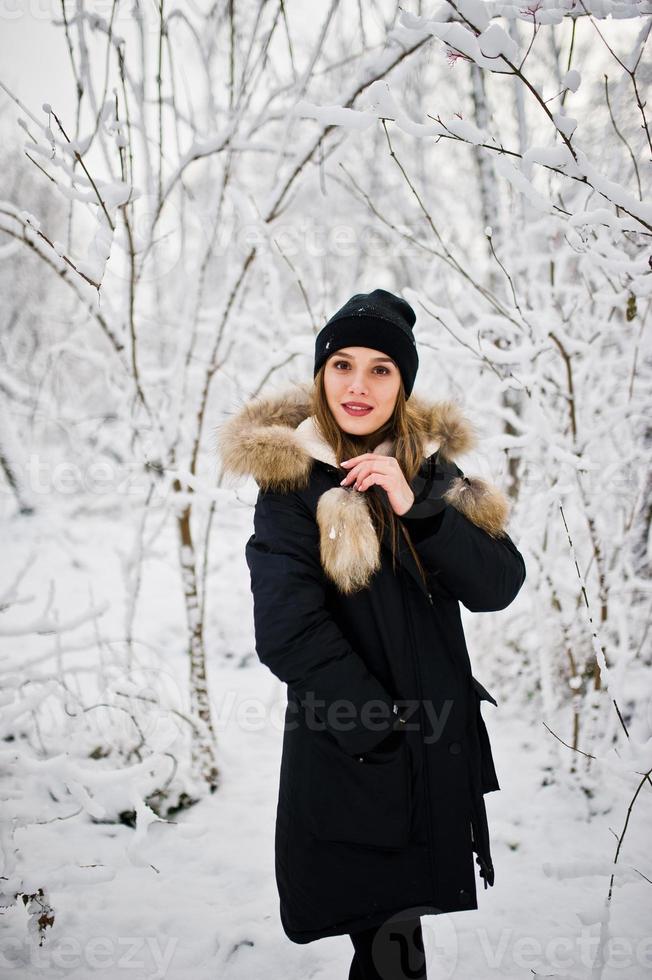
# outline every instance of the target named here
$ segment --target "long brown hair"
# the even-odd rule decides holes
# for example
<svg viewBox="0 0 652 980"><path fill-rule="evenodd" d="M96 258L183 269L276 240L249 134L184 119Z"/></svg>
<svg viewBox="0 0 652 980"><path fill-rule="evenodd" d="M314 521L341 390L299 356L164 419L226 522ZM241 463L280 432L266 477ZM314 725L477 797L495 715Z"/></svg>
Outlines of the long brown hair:
<svg viewBox="0 0 652 980"><path fill-rule="evenodd" d="M344 460L372 451L378 444L386 439L393 440L393 452L408 483L412 481L423 461L421 434L425 432L427 421L420 407L408 406L402 379L393 412L384 425L371 433L359 436L344 432L337 423L329 407L324 386L324 373L327 361L321 367L316 375L311 393L311 412L321 433L334 452L338 466ZM373 485L364 492L374 527L380 540L388 523L392 553L392 566L395 574L399 528L413 556L422 579L426 584L426 573L404 524L400 521L388 502L386 495L378 485Z"/></svg>

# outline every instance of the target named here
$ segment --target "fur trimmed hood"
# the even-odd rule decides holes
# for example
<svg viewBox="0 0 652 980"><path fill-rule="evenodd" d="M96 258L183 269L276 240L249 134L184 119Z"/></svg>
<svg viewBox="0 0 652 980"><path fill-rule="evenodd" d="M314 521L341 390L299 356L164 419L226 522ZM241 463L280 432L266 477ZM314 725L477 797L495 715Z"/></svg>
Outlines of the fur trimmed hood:
<svg viewBox="0 0 652 980"><path fill-rule="evenodd" d="M293 385L278 393L253 399L216 429L217 449L225 474L241 478L252 476L261 489L283 493L306 488L315 458L335 468L337 463L332 449L319 432L311 414L310 383ZM339 485L324 492L319 499L316 516L320 532L321 563L326 573L342 592L351 592L368 585L371 574L380 567L380 545L363 496ZM456 402L449 400L431 401L413 393L407 403L409 423L420 436L424 460L438 450L440 459L450 462L477 446L477 433ZM509 504L503 492L480 477L457 476L442 498L494 537L505 535ZM374 452L392 455L392 441L386 440L375 447Z"/></svg>

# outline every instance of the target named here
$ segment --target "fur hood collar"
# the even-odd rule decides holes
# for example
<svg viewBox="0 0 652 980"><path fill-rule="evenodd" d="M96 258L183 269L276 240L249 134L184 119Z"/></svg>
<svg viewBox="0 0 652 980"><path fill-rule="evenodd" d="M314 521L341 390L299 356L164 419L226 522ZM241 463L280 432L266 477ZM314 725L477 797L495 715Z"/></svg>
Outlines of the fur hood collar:
<svg viewBox="0 0 652 980"><path fill-rule="evenodd" d="M252 476L262 490L289 492L307 487L314 460L319 460L333 467L337 465L332 449L319 432L311 414L310 383L292 385L278 393L251 400L217 429L217 447L225 474L237 477ZM371 575L380 566L380 545L363 496L338 485L324 492L319 499L316 516L320 532L321 563L327 575L344 592L352 592L367 585ZM441 458L450 461L476 447L478 436L456 402L450 400L430 401L413 393L407 403L409 422L420 437L424 460L438 450ZM509 507L507 499L500 490L479 477L456 477L443 498L477 525L496 537L504 534ZM375 447L374 452L391 455L392 442L388 439Z"/></svg>

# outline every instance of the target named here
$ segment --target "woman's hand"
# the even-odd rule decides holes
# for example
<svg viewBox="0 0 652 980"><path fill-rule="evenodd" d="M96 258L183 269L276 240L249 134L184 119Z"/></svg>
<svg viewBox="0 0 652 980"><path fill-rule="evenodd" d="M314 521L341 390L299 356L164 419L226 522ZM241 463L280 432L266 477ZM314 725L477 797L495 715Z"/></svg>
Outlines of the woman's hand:
<svg viewBox="0 0 652 980"><path fill-rule="evenodd" d="M353 486L362 492L375 484L379 485L385 489L392 509L399 516L407 512L414 502L414 494L405 477L396 458L374 453L366 453L341 462L342 467L349 470L346 477L341 482L342 486Z"/></svg>

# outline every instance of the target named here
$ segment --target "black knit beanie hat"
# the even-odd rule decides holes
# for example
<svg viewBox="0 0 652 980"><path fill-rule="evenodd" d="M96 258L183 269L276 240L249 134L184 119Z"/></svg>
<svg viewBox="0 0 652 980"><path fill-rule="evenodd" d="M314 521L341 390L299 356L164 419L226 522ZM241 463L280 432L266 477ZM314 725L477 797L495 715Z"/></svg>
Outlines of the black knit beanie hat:
<svg viewBox="0 0 652 980"><path fill-rule="evenodd" d="M330 318L317 335L315 342L314 378L322 365L331 354L348 345L369 347L387 354L396 362L401 374L407 399L412 391L419 363L415 340L412 330L417 315L407 301L383 289L376 289L371 292L355 294Z"/></svg>

